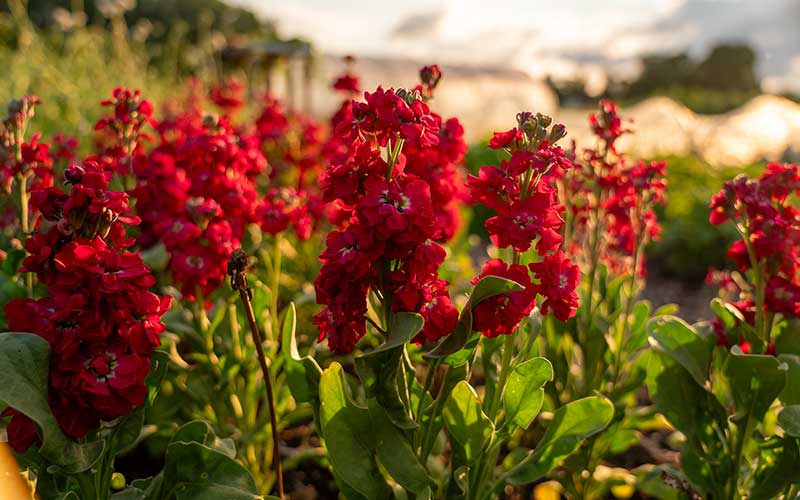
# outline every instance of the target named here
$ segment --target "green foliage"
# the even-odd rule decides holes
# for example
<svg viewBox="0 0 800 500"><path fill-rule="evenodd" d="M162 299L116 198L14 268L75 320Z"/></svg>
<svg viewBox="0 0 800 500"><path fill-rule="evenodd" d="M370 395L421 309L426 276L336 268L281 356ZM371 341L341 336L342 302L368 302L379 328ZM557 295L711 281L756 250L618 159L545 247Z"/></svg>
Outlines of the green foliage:
<svg viewBox="0 0 800 500"><path fill-rule="evenodd" d="M662 158L667 161L667 192L668 204L664 207L656 207L663 229L661 240L651 245L648 251L649 264L659 272L692 283L697 283L703 279L709 267L724 268L727 264L725 255L731 243L739 237L732 225L711 226L708 221L710 213L708 207L712 196L718 192L726 181L741 173L757 176L762 166L756 165L745 167L718 167L712 166L695 157L671 157Z"/></svg>
<svg viewBox="0 0 800 500"><path fill-rule="evenodd" d="M557 410L547 428L545 435L537 446L535 451L507 473L506 480L513 484L522 484L535 481L541 478L579 447L583 440L592 436L603 430L611 421L614 414L614 406L608 399L601 397L588 397L568 403Z"/></svg>
<svg viewBox="0 0 800 500"><path fill-rule="evenodd" d="M0 401L18 410L35 422L39 427L42 443L40 450L42 457L66 472L75 473L87 470L97 461L103 451L105 443L101 441L80 444L68 438L62 431L50 409L47 395L50 351L50 345L46 340L34 334L26 333L7 332L0 334L0 380L4 380L0 387Z"/></svg>

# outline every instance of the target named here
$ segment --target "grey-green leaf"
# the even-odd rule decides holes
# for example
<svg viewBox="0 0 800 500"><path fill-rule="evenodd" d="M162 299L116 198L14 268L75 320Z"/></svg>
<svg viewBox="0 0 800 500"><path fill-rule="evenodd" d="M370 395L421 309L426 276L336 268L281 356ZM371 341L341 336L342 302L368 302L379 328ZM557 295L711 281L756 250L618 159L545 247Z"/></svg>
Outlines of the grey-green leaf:
<svg viewBox="0 0 800 500"><path fill-rule="evenodd" d="M319 387L320 403L320 418L321 428L330 460L338 476L351 487L366 498L388 498L391 493L390 488L378 470L371 446L367 445L363 440L372 439L368 410L357 406L350 401L345 384L342 366L334 361L322 374Z"/></svg>
<svg viewBox="0 0 800 500"><path fill-rule="evenodd" d="M462 449L468 463L473 463L481 454L493 431L493 425L491 421L482 410L480 401L475 391L467 381L463 380L455 385L443 409L443 418L449 433Z"/></svg>
<svg viewBox="0 0 800 500"><path fill-rule="evenodd" d="M800 405L792 405L784 407L778 416L778 423L783 429L786 434L796 438L800 438Z"/></svg>
<svg viewBox="0 0 800 500"><path fill-rule="evenodd" d="M62 431L49 406L48 399L48 387L50 346L46 340L34 334L26 333L7 332L0 335L0 400L31 418L39 427L42 439L41 454L66 472L80 472L88 469L99 458L104 446L104 441L97 441L85 444L79 444L69 439Z"/></svg>
<svg viewBox="0 0 800 500"><path fill-rule="evenodd" d="M709 374L709 369L714 341L698 332L692 327L680 318L672 316L662 316L651 319L648 323L648 328L650 332L650 342L653 347L668 354L685 368L700 386L704 386Z"/></svg>
<svg viewBox="0 0 800 500"><path fill-rule="evenodd" d="M508 377L503 398L504 405L508 420L520 428L527 428L540 411L544 395L543 387L545 383L552 380L554 375L552 365L547 359L539 357L528 360L518 365Z"/></svg>
<svg viewBox="0 0 800 500"><path fill-rule="evenodd" d="M612 420L614 413L614 405L607 399L596 395L571 402L557 410L544 435L534 452L504 475L504 479L511 484L526 484L540 479L557 466L578 448L583 440L603 430Z"/></svg>

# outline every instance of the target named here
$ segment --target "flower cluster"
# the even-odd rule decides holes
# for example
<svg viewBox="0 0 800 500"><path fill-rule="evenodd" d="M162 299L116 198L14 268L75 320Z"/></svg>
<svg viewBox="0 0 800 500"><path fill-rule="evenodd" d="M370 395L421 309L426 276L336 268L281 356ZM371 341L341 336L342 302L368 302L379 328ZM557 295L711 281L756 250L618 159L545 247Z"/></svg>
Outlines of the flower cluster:
<svg viewBox="0 0 800 500"><path fill-rule="evenodd" d="M264 100L264 106L256 121L256 134L270 166L267 192L257 209L259 225L264 232L274 235L287 229L290 223L299 239L307 240L323 218L324 205L319 187L315 181L321 173L324 161L322 151L324 144L322 127L315 121L298 113L286 113L278 100L267 95Z"/></svg>
<svg viewBox="0 0 800 500"><path fill-rule="evenodd" d="M340 229L330 232L321 256L322 267L315 283L318 303L327 307L314 318L320 329L320 341L327 338L330 349L338 354L352 351L357 341L366 333L367 295L372 291L382 302L386 329L391 314L397 312L418 312L425 320L425 326L413 341L420 343L433 342L454 330L459 313L452 303L444 281L438 278L438 268L445 259L445 250L435 240L448 232L434 213L433 188L429 175L422 175L417 166L410 167L409 152L419 157L419 151L440 145L441 119L431 111L418 92L379 88L374 92L365 94L365 102L353 101L349 108L349 116L339 116L334 130L339 151L331 156L331 164L321 178L324 200L337 203L344 213ZM440 169L445 166L435 163L431 168ZM438 163L438 157L428 159Z"/></svg>
<svg viewBox="0 0 800 500"><path fill-rule="evenodd" d="M724 275L719 280L720 272L709 278L710 283L719 284L728 297L738 294L740 299L732 304L742 313L746 324L752 326L758 339L767 341L765 349L770 350L769 339L773 316L779 314L785 318L800 317L800 211L791 202L792 194L800 195L800 169L797 165L769 163L760 179L750 179L743 174L724 185L723 189L712 198L710 220L711 225L719 225L731 221L742 238L733 243L727 254L738 270L734 279ZM728 345L742 338L731 339L721 324L718 320L713 324L721 342Z"/></svg>
<svg viewBox="0 0 800 500"><path fill-rule="evenodd" d="M654 209L656 205L666 203L665 162L631 162L614 147L618 138L631 131L622 127L624 121L617 113L616 104L602 99L598 113L590 115L590 125L597 139L596 148L584 150L577 167L556 182L567 209L566 237L571 249L581 257L586 269L601 262L614 274L624 274L633 271L641 277L646 273L643 248L649 241L658 239L661 231Z"/></svg>
<svg viewBox="0 0 800 500"><path fill-rule="evenodd" d="M48 144L40 141L41 134L34 134L29 141L25 139L25 132L28 122L34 115L34 109L40 102L36 96L27 96L21 99L11 101L8 106L8 113L0 128L0 189L9 194L15 185L23 197L27 197L29 192L34 190L52 186L53 180L52 168L53 162ZM28 226L23 230L30 230Z"/></svg>
<svg viewBox="0 0 800 500"><path fill-rule="evenodd" d="M101 105L112 108L112 114L101 117L94 127L98 134L96 147L101 153L113 166L114 171L122 175L132 175L133 156L141 153L140 149L142 140L152 140L151 136L144 131L147 126L155 126L156 122L153 118L154 107L150 101L142 98L141 93L138 89L133 90L120 87L112 90L112 99L101 101Z"/></svg>
<svg viewBox="0 0 800 500"><path fill-rule="evenodd" d="M565 321L575 315L578 305L576 290L580 274L578 268L562 252L563 206L558 203L558 193L551 181L572 168L572 163L562 148L555 143L566 134L562 124L553 125L551 118L541 114L521 113L517 116L518 126L510 131L495 133L489 147L507 150L510 159L501 161L500 166L482 166L476 175L471 175L467 181L473 203L481 203L498 213L486 221L486 226L493 243L500 248L512 247L514 262L510 265L499 259L489 260L473 283L486 276L504 277L520 284L524 290L504 293L481 303L473 310L474 328L488 336L513 333L520 320L531 312L536 303L537 294L544 298L541 307L543 313L552 312L558 319ZM534 247L536 260L528 266L520 265L520 255Z"/></svg>
<svg viewBox="0 0 800 500"><path fill-rule="evenodd" d="M144 401L148 391L144 381L150 369L150 355L160 344L159 334L165 329L160 318L169 308L171 298L157 295L149 290L155 283L155 278L138 253L124 250L134 242L126 236L125 226L138 224L138 218L131 215L127 194L109 190L110 173L93 160L72 164L65 172L66 182L72 186L69 190L53 187L33 191L32 198L42 217L37 232L24 243L29 254L23 262L22 272L34 273L40 282L47 286L48 296L38 299L17 299L8 303L5 308L10 330L35 333L48 341L51 347L49 382L49 400L52 411L64 432L70 437L79 438L99 426L100 420L110 420L127 414ZM36 441L35 427L31 420L12 408L4 414L13 416L9 429L9 441L20 452Z"/></svg>
<svg viewBox="0 0 800 500"><path fill-rule="evenodd" d="M161 143L145 157L133 163L138 183L132 193L137 200L137 210L143 220L140 244L146 248L161 240L170 254L169 267L174 281L180 285L184 296L191 299L199 294L208 295L225 280L227 263L234 249L238 247L247 225L257 220L259 200L255 178L267 168L267 162L262 153L257 136L240 134L225 117L199 117L189 113L161 123L158 128Z"/></svg>

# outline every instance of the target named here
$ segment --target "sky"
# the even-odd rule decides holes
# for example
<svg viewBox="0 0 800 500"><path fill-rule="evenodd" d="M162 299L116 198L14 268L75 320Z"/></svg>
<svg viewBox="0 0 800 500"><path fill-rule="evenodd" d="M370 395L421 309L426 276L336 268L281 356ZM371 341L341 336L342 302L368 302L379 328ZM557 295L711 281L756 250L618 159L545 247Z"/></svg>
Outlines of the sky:
<svg viewBox="0 0 800 500"><path fill-rule="evenodd" d="M476 65L509 66L539 77L550 75L560 78L581 76L602 87L607 72L623 78L633 77L639 69L638 59L643 53L687 51L700 58L718 42L748 42L758 53L758 70L767 91L800 90L800 0L406 0L400 1L368 0L230 0L276 22L281 35L302 37L310 40L324 53L415 59L424 62Z"/></svg>

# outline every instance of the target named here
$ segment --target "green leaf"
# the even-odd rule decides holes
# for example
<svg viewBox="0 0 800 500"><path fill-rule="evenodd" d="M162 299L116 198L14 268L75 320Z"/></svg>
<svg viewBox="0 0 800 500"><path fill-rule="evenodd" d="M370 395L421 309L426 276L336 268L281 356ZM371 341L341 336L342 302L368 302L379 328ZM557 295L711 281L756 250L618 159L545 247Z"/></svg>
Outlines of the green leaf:
<svg viewBox="0 0 800 500"><path fill-rule="evenodd" d="M13 249L8 250L4 259L0 265L0 269L9 276L13 276L17 274L22 262L27 254L26 250L21 248Z"/></svg>
<svg viewBox="0 0 800 500"><path fill-rule="evenodd" d="M467 463L473 463L480 457L487 442L493 431L493 425L491 421L482 410L480 401L475 391L465 379L456 384L444 406L443 413L443 419L450 435L462 447Z"/></svg>
<svg viewBox="0 0 800 500"><path fill-rule="evenodd" d="M797 440L785 438L781 440L782 446L760 450L759 463L765 464L755 472L753 484L750 490L749 500L768 500L778 498L780 493L792 482L796 482L798 478L797 472L800 468L800 452Z"/></svg>
<svg viewBox="0 0 800 500"><path fill-rule="evenodd" d="M520 364L509 374L504 393L503 401L508 420L523 429L527 428L539 412L544 398L544 384L553 379L554 374L552 365L547 359L539 357L528 360Z"/></svg>
<svg viewBox="0 0 800 500"><path fill-rule="evenodd" d="M672 316L665 316L652 318L647 324L650 331L650 343L656 349L666 353L683 366L699 386L704 386L709 374L709 369L714 342L710 337L702 335L680 318Z"/></svg>
<svg viewBox="0 0 800 500"><path fill-rule="evenodd" d="M738 411L742 413L749 412L756 420L760 420L785 386L788 367L773 356L745 354L735 345L731 351L724 373L729 377L733 398Z"/></svg>
<svg viewBox="0 0 800 500"><path fill-rule="evenodd" d="M50 346L46 340L34 334L7 332L0 335L0 400L8 405L17 409L38 424L42 437L41 455L64 470L69 473L86 471L100 456L104 447L104 440L80 444L69 439L62 431L48 404L48 387Z"/></svg>
<svg viewBox="0 0 800 500"><path fill-rule="evenodd" d="M242 490L238 488L213 484L208 485L200 484L184 484L175 491L176 500L218 500L222 499L229 500L261 500L265 498L274 499L277 497L264 497L258 494Z"/></svg>
<svg viewBox="0 0 800 500"><path fill-rule="evenodd" d="M433 349L424 355L429 358L444 358L461 350L470 339L472 331L472 309L483 301L494 296L507 292L523 290L522 286L514 281L496 276L485 276L475 286L473 291L463 309L456 328L453 333L447 336Z"/></svg>
<svg viewBox="0 0 800 500"><path fill-rule="evenodd" d="M786 384L780 394L780 398L784 405L791 405L800 404L800 356L793 354L780 354L778 357L779 361L786 364L788 369L786 380Z"/></svg>
<svg viewBox="0 0 800 500"><path fill-rule="evenodd" d="M377 468L372 450L374 442L368 410L357 406L351 402L347 391L341 364L334 362L322 374L319 388L320 402L320 419L321 429L330 460L337 475L349 486L368 499L390 498L391 490Z"/></svg>
<svg viewBox="0 0 800 500"><path fill-rule="evenodd" d="M778 416L778 423L783 429L786 434L796 438L800 438L800 405L790 405L782 409Z"/></svg>
<svg viewBox="0 0 800 500"><path fill-rule="evenodd" d="M164 478L164 484L173 491L178 499L203 498L218 498L245 499L258 498L258 491L252 474L232 458L224 453L197 442L181 442L172 442L167 448L165 457ZM221 491L227 491L230 495L213 497L206 494L200 497L202 491ZM188 488L198 496L189 496L185 494Z"/></svg>
<svg viewBox="0 0 800 500"><path fill-rule="evenodd" d="M296 311L294 303L290 303L285 312L282 325L282 353L284 364L284 371L292 395L297 402L310 402L317 399L317 393L322 370L314 359L309 356L301 357L298 350L296 336Z"/></svg>
<svg viewBox="0 0 800 500"><path fill-rule="evenodd" d="M632 314L632 320L630 328L630 335L627 340L627 350L632 353L644 346L647 340L647 322L650 317L651 309L651 304L647 301L638 301L634 307Z"/></svg>
<svg viewBox="0 0 800 500"><path fill-rule="evenodd" d="M536 481L544 476L578 448L583 440L601 431L607 426L614 416L614 406L608 399L596 396L576 400L556 410L553 419L548 426L544 436L533 453L504 475L504 479L511 484L524 484Z"/></svg>
<svg viewBox="0 0 800 500"><path fill-rule="evenodd" d="M161 350L157 350L152 353L150 360L151 362L151 367L150 371L145 379L145 383L149 389L149 401L152 402L157 395L162 381L168 369L170 361L168 352Z"/></svg>
<svg viewBox="0 0 800 500"><path fill-rule="evenodd" d="M420 314L402 312L394 314L391 328L388 333L387 341L376 349L355 359L355 366L364 388L365 394L368 398L374 397L386 411L394 424L403 429L413 429L417 425L411 417L401 396L397 382L405 344L417 335L424 325L424 320Z"/></svg>
<svg viewBox="0 0 800 500"><path fill-rule="evenodd" d="M371 439L373 439L377 457L381 464L395 481L406 489L418 495L422 495L430 487L435 486L435 482L430 478L425 468L419 461L412 447L402 432L394 426L385 411L375 400L371 399L368 403L371 427Z"/></svg>
<svg viewBox="0 0 800 500"><path fill-rule="evenodd" d="M182 425L172 437L170 443L190 443L194 442L202 444L231 458L235 458L236 454L235 445L232 439L226 438L219 438L211 427L207 422L199 420L195 420Z"/></svg>
<svg viewBox="0 0 800 500"><path fill-rule="evenodd" d="M702 440L708 426L715 422L722 428L726 428L727 413L714 395L703 387L696 384L693 378L685 368L669 355L663 352L653 351L650 357L647 370L647 385L651 396L659 412L674 426L689 437Z"/></svg>

